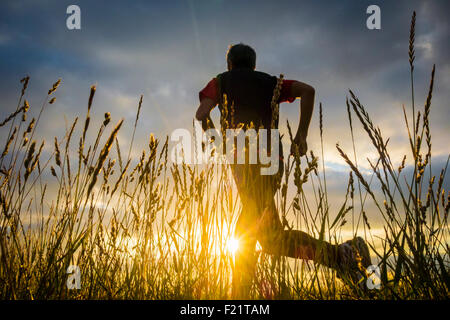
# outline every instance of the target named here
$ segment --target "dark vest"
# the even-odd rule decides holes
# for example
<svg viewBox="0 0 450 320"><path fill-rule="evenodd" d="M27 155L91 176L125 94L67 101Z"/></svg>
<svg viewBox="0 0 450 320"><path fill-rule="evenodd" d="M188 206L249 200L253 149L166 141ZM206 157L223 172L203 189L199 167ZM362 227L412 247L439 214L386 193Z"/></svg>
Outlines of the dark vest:
<svg viewBox="0 0 450 320"><path fill-rule="evenodd" d="M260 127L268 129L268 140L266 145L271 149L270 144L270 133L272 118L272 110L271 103L274 89L277 83L277 77L265 73L242 68L243 69L235 69L222 73L217 76L218 89L219 93L219 108L221 115L221 120L222 130L230 128L235 129L244 126L244 130L249 127L252 122L253 127L257 132ZM225 111L223 96L225 93L227 100L226 110ZM282 146L280 137L280 145L279 154L282 158ZM276 129L278 129L278 116L274 124Z"/></svg>
<svg viewBox="0 0 450 320"><path fill-rule="evenodd" d="M277 82L277 78L268 74L248 69L234 69L223 73L217 76L220 98L219 109L223 118L224 113L223 106L223 94L227 95L227 118L228 124L227 128L235 128L241 124L249 126L252 121L256 130L261 126L270 130L272 117L271 103L273 92ZM275 128L278 128L278 123L275 123Z"/></svg>

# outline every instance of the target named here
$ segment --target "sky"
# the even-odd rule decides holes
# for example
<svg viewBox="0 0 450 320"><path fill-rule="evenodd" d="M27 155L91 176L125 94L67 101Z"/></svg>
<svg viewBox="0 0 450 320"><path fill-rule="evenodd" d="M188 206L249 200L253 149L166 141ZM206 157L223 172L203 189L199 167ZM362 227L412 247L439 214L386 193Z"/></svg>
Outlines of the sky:
<svg viewBox="0 0 450 320"><path fill-rule="evenodd" d="M229 45L241 42L253 47L257 54L256 69L274 75L284 74L285 79L295 79L312 85L316 91L316 103L308 140L309 148L320 154L318 104L322 102L324 119L324 151L331 199L340 200L349 170L335 148L336 143L351 154L352 147L345 102L349 88L356 93L375 123L390 140L390 151L394 162L398 164L408 151L407 134L403 119L402 106L411 111L411 93L408 56L409 25L413 10L417 11L414 79L416 105L419 110L425 103L432 66L437 65L430 120L433 139L433 164L438 170L444 165L449 153L450 87L450 32L448 15L450 5L449 1L234 1L215 0L201 1L62 1L3 0L0 4L0 85L1 103L0 114L2 118L15 110L21 87L19 80L27 74L31 77L27 98L32 106L31 112L38 112L48 90L59 77L63 81L56 94L57 102L46 109L38 133L52 142L54 136L62 137L69 122L85 113L91 84L97 86L93 109L94 118L99 124L105 112L111 112L113 123L124 117L125 123L118 137L121 144L129 143L140 94L145 95L139 125L136 135L138 145L147 143L150 132L163 139L177 128L190 128L198 103L198 93L212 78L226 69L225 55ZM368 169L367 157L373 158L375 153L362 129L354 118L356 148L360 165ZM285 134L287 118L296 129L299 113L299 101L280 105L281 132ZM66 26L66 9L73 3L81 8L81 30L68 30ZM369 30L366 26L367 6L377 4L381 10L381 30ZM448 177L444 185L450 186ZM217 109L212 115L217 119Z"/></svg>

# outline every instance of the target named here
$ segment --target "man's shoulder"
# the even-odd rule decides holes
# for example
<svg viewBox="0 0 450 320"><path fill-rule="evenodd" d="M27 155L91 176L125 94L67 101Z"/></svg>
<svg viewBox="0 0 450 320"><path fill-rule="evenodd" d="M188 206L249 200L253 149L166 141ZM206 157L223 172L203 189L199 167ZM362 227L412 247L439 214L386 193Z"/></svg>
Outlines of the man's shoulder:
<svg viewBox="0 0 450 320"><path fill-rule="evenodd" d="M220 78L230 73L230 71L227 71L220 73L215 76L216 80L218 78Z"/></svg>
<svg viewBox="0 0 450 320"><path fill-rule="evenodd" d="M232 75L232 74L237 73L242 73L242 72L254 75L254 76L262 78L267 78L276 79L276 77L272 75L265 72L254 70L241 69L237 69L237 70L226 71L221 73L215 76L217 77L214 78L221 78Z"/></svg>

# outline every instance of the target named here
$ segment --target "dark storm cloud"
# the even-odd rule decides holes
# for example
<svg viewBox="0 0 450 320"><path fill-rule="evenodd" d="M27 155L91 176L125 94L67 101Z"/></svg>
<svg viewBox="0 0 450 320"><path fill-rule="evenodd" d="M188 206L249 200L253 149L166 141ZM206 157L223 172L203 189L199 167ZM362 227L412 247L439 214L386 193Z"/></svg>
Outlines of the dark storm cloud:
<svg viewBox="0 0 450 320"><path fill-rule="evenodd" d="M345 84L359 83L363 79L376 79L381 89L393 92L407 88L407 81L398 81L400 76L408 74L406 67L399 71L399 65L405 65L407 50L409 21L413 8L424 13L420 17L421 29L430 34L430 41L438 50L432 50L440 65L447 64L448 40L447 18L442 14L449 5L444 2L411 1L379 2L382 12L382 31L371 31L365 28L366 10L371 1L178 1L160 2L134 1L130 3L121 2L79 1L82 11L82 30L78 32L69 31L65 27L65 9L70 1L50 1L39 3L34 1L12 2L2 4L3 18L1 24L3 43L2 72L31 72L38 67L47 66L75 74L81 77L116 84L121 78L124 88L132 90L140 83L144 85L155 85L155 78L165 81L200 81L201 77L219 72L225 67L224 56L228 44L240 41L248 42L257 48L259 67L274 73L283 72L319 84L331 78L335 83L345 79ZM385 75L380 79L376 77L378 71ZM418 47L417 52L418 57L422 49ZM194 89L194 84L187 88Z"/></svg>

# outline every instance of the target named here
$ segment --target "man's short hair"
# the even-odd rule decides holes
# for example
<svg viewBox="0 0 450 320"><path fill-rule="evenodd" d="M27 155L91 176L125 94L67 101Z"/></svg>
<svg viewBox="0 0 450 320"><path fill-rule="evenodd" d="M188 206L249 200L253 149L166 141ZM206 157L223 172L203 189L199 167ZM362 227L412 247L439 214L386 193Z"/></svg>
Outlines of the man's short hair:
<svg viewBox="0 0 450 320"><path fill-rule="evenodd" d="M254 69L256 62L256 54L253 48L249 46L242 43L240 43L230 47L227 54L227 60L230 60L233 68L247 68Z"/></svg>

